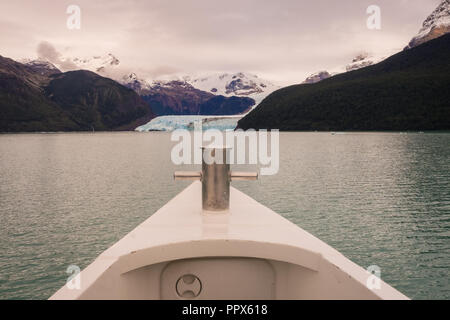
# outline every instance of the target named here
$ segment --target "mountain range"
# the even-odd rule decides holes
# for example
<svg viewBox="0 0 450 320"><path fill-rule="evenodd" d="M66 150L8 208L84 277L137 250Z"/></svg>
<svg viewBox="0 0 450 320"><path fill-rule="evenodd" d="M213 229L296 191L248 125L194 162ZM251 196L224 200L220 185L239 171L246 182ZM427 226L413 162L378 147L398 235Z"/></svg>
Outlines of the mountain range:
<svg viewBox="0 0 450 320"><path fill-rule="evenodd" d="M158 115L232 115L241 114L250 110L255 103L253 99L246 97L227 97L220 95L215 95L211 93L197 89L185 81L174 81L164 82L155 82L147 88L139 90L141 96L152 108Z"/></svg>
<svg viewBox="0 0 450 320"><path fill-rule="evenodd" d="M277 127L288 130L315 130L340 129L357 130L433 129L446 128L447 115L442 113L442 104L449 104L443 85L448 80L443 72L448 69L448 61L435 51L435 46L445 40L450 27L450 0L444 0L424 22L419 32L409 43L405 50L389 58L377 57L365 52L358 54L344 67L333 70L317 72L306 79L303 86L293 86L281 89L270 82L248 73L218 73L198 76L188 75L173 77L167 80L144 79L133 73L123 73L120 60L113 54L99 55L87 58L69 58L60 56L53 62L50 57L17 62L0 56L0 131L66 131L89 130L122 130L133 129L160 115L208 115L213 116L244 115L253 110L238 124L244 128ZM331 106L342 112L340 123L336 123L338 115ZM433 56L438 60L424 67ZM381 110L385 117L373 114ZM410 103L411 111L406 108L406 102ZM428 103L430 110L423 110ZM447 50L444 42L442 50Z"/></svg>
<svg viewBox="0 0 450 320"><path fill-rule="evenodd" d="M154 81L150 82L140 78L133 72L127 76L122 77L119 82L128 87L136 91L152 108L159 116L164 115L233 115L242 114L248 111L256 104L255 100L247 95L236 92L229 92L229 94L221 94L220 89L213 89L205 91L195 87L188 77L178 80Z"/></svg>
<svg viewBox="0 0 450 320"><path fill-rule="evenodd" d="M65 65L69 64L72 69L92 71L102 76L110 78L125 86L134 90L149 104L158 116L167 115L197 115L201 113L207 115L234 115L246 113L258 104L269 94L279 88L268 81L259 78L255 75L241 72L212 74L199 76L183 75L174 76L166 80L148 79L141 77L135 72L121 74L121 60L109 52L108 54L84 58L59 58ZM36 62L38 63L45 61L41 59Z"/></svg>
<svg viewBox="0 0 450 320"><path fill-rule="evenodd" d="M132 130L138 126L146 123L155 117L149 105L132 90L121 85L110 79L102 77L95 73L81 70L63 73L54 66L44 61L30 61L25 64L0 56L0 132L68 131L105 130Z"/></svg>
<svg viewBox="0 0 450 320"><path fill-rule="evenodd" d="M233 115L242 114L248 112L252 107L256 107L264 98L272 92L280 88L268 81L248 73L239 72L235 73L226 73L212 74L200 76L179 76L169 80L146 80L133 73L124 76L116 81L134 90L146 101L150 103L155 111L158 115Z"/></svg>

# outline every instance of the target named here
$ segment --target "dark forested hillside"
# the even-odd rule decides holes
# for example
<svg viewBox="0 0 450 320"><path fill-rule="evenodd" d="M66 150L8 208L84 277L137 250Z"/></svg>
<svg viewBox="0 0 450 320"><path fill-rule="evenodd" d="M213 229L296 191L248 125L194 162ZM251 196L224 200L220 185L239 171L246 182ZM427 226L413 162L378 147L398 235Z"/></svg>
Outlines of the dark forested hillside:
<svg viewBox="0 0 450 320"><path fill-rule="evenodd" d="M149 121L152 117L149 106L132 90L123 86L116 82L110 79L101 77L94 73L87 71L74 71L54 76L50 83L45 89L46 96L50 98L52 102L57 103L66 112L71 115L71 117L81 128L86 129L93 127L97 130L126 129L136 129L135 122L138 121L143 124Z"/></svg>
<svg viewBox="0 0 450 320"><path fill-rule="evenodd" d="M315 84L294 85L277 91L268 96L258 107L239 122L239 128L248 129L313 130L325 131L356 130L450 130L450 34L449 34L416 47L399 53L376 65L332 77Z"/></svg>

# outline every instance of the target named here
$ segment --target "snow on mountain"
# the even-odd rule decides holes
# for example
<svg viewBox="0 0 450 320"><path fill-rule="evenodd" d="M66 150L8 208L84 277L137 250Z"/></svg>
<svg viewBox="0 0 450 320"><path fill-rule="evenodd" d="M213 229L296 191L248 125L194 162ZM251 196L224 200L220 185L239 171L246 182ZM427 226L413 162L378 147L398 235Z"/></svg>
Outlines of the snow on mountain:
<svg viewBox="0 0 450 320"><path fill-rule="evenodd" d="M88 58L70 58L69 60L76 65L79 69L92 71L101 75L110 75L113 69L120 65L120 60L116 58L113 54L109 53L108 54L99 56L95 56Z"/></svg>
<svg viewBox="0 0 450 320"><path fill-rule="evenodd" d="M413 38L405 49L409 49L441 36L450 32L450 0L442 0L438 7L429 15L423 23L422 27L417 35ZM376 55L363 52L357 55L350 63L345 66L341 66L327 71L323 71L313 74L306 79L304 83L314 83L322 80L326 78L326 72L328 72L331 76L342 73L357 70L372 65L376 64L397 53L399 50L394 49L382 54L376 54Z"/></svg>
<svg viewBox="0 0 450 320"><path fill-rule="evenodd" d="M146 80L138 77L136 73L131 73L127 75L125 75L118 81L125 86L132 89L141 95L145 90L150 90L152 86L152 84Z"/></svg>
<svg viewBox="0 0 450 320"><path fill-rule="evenodd" d="M386 59L390 54L388 55L384 55L378 56L365 52L363 52L359 54L354 58L353 58L352 62L347 65L346 64L345 71L348 71L347 72L356 70L372 65L376 64Z"/></svg>
<svg viewBox="0 0 450 320"><path fill-rule="evenodd" d="M89 58L69 58L67 60L76 65L78 69L88 70L113 79L124 85L125 85L140 93L144 90L148 90L156 86L160 86L165 85L170 86L174 83L184 82L199 90L205 91L215 95L222 95L226 97L236 96L239 97L248 97L254 99L256 102L255 106L261 102L267 95L280 88L270 82L252 74L240 72L236 73L220 73L197 77L192 75L186 75L182 76L178 75L170 77L167 79L154 79L150 80L139 77L136 73L132 72L124 75L119 67L123 67L117 57L110 53L102 56L96 56Z"/></svg>
<svg viewBox="0 0 450 320"><path fill-rule="evenodd" d="M313 74L306 78L306 80L302 83L307 84L311 84L319 82L332 76L328 71L320 71L318 72Z"/></svg>
<svg viewBox="0 0 450 320"><path fill-rule="evenodd" d="M47 60L43 59L23 59L19 61L21 63L29 66L44 67L48 69L57 70L59 69L53 64Z"/></svg>
<svg viewBox="0 0 450 320"><path fill-rule="evenodd" d="M397 52L397 50L392 50L388 53L375 55L364 52L359 53L354 57L350 63L344 66L340 66L329 70L330 71L321 71L313 74L307 78L303 83L308 84L316 83L333 76L339 74L356 70L376 64L384 60L388 57Z"/></svg>
<svg viewBox="0 0 450 320"><path fill-rule="evenodd" d="M212 74L205 76L194 76L190 75L178 76L169 79L159 80L150 80L144 79L133 73L121 77L118 81L122 84L134 90L140 94L160 88L164 87L168 89L174 89L184 83L187 86L191 86L194 88L217 96L220 95L227 97L248 97L255 100L255 107L267 96L274 91L281 88L268 81L260 78L255 75L240 72L238 73L222 73Z"/></svg>
<svg viewBox="0 0 450 320"><path fill-rule="evenodd" d="M188 76L183 78L194 87L198 89L212 93L216 95L222 95L228 97L232 96L249 97L256 101L255 107L267 96L274 91L281 87L277 86L266 80L262 79L255 75L247 73L239 72L237 73L226 73L212 74L200 77L192 77Z"/></svg>
<svg viewBox="0 0 450 320"><path fill-rule="evenodd" d="M166 79L155 79L143 78L136 72L126 72L130 69L123 66L118 58L109 52L108 54L84 58L61 58L60 60L71 64L70 70L80 69L94 72L102 76L110 78L133 90L153 104L153 109L162 109L160 115L166 112L189 113L189 110L199 106L210 110L206 114L215 114L210 112L221 112L217 114L239 114L256 106L269 94L280 88L267 80L261 79L254 75L241 72L237 73L225 73L211 74L206 76L180 75L171 76ZM143 130L172 130L178 127L184 127L186 118L173 122L171 118L168 119L164 117L161 121L157 118ZM208 127L213 126L222 129L236 127L237 120L227 120L217 121L207 120ZM214 96L225 96L224 100ZM241 99L229 100L233 96Z"/></svg>
<svg viewBox="0 0 450 320"><path fill-rule="evenodd" d="M424 22L418 34L411 40L406 49L412 48L450 32L450 0L443 0L439 5L427 18Z"/></svg>
<svg viewBox="0 0 450 320"><path fill-rule="evenodd" d="M30 68L34 71L39 73L42 75L47 76L52 74L61 73L61 72L55 65L48 61L44 59L24 59L19 61L20 63L24 64Z"/></svg>

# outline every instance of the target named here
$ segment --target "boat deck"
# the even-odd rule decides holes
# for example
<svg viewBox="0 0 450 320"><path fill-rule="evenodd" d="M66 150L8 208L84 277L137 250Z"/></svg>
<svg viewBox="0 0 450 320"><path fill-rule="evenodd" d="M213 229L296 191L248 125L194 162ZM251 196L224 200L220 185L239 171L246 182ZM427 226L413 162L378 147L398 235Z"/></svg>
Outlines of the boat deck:
<svg viewBox="0 0 450 320"><path fill-rule="evenodd" d="M254 285L258 283L264 287L266 282L269 292L261 296L253 292L236 298L298 299L406 299L408 298L382 281L380 289L369 290L365 285L370 273L349 260L336 250L320 240L238 190L231 188L229 210L222 212L210 212L202 210L201 191L201 183L196 181L122 239L104 252L81 273L81 290L71 290L64 286L51 299L150 299L177 298L172 291L164 289L165 278L170 279L167 270L185 268L188 274L194 273L196 268L207 277L205 269L217 275L220 270L218 263L224 267L229 264L228 269L236 268L233 277L237 282L247 279ZM195 296L200 299L235 298L239 291L219 294L211 288L210 295L206 295L205 283L202 295ZM154 291L141 286L142 281L148 281L147 286L154 286ZM186 262L184 267L169 265L181 261ZM260 278L250 279L253 272L260 273ZM267 266L260 263L271 265L272 274L268 275ZM231 284L230 279L225 279L220 285ZM228 263L223 259L231 259Z"/></svg>

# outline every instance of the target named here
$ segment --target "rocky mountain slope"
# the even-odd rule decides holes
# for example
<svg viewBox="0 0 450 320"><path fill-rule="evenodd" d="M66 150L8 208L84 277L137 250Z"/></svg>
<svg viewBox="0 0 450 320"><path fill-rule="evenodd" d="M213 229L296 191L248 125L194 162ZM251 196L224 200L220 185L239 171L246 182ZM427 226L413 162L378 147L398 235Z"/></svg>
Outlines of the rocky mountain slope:
<svg viewBox="0 0 450 320"><path fill-rule="evenodd" d="M249 83L243 79L244 75L240 74L239 81L232 83L228 89L228 93L220 94L223 92L216 91L208 92L197 88L191 84L197 82L195 78L189 83L190 77L177 77L177 80L156 80L150 81L140 77L135 72L120 76L118 68L121 61L111 54L101 56L97 56L89 58L68 58L62 59L66 64L68 60L77 69L88 70L103 76L111 78L121 84L133 90L141 96L143 100L149 104L157 116L168 115L196 115L200 112L206 115L224 115L241 114L250 110L252 106L255 106L255 101L250 96L263 93L262 89L244 92L242 90L250 88L250 86L257 87L255 83ZM29 60L25 61L27 65L32 66L36 71L47 72L49 76L55 72L60 72L54 65L43 59L38 60ZM263 80L260 86L264 86Z"/></svg>
<svg viewBox="0 0 450 320"><path fill-rule="evenodd" d="M160 81L154 81L150 83L138 77L135 73L122 78L122 83L126 86L134 90L147 102L152 106L152 110L159 116L166 115L228 115L241 114L249 110L255 105L255 101L248 97L241 97L231 96L227 97L200 90L184 80Z"/></svg>
<svg viewBox="0 0 450 320"><path fill-rule="evenodd" d="M239 128L246 129L316 130L325 131L358 130L394 130L398 131L413 130L450 130L450 124L450 46L450 33L411 49L399 53L377 64L351 72L338 75L315 84L296 85L284 88L273 93L262 102L259 107L239 121Z"/></svg>
<svg viewBox="0 0 450 320"><path fill-rule="evenodd" d="M329 78L332 76L328 71L320 71L318 72L313 74L306 78L306 80L302 83L305 84L311 84L316 83Z"/></svg>
<svg viewBox="0 0 450 320"><path fill-rule="evenodd" d="M347 72L357 70L377 63L380 62L379 59L375 58L367 53L368 52L363 52L354 57L351 63L347 65L345 71Z"/></svg>
<svg viewBox="0 0 450 320"><path fill-rule="evenodd" d="M212 93L216 95L222 95L228 97L234 96L239 97L248 97L255 100L257 105L267 96L272 92L280 88L281 87L277 86L266 80L262 79L255 75L241 72L236 73L226 73L206 75L207 76L194 77L190 76L184 77L184 80L194 87L204 91Z"/></svg>
<svg viewBox="0 0 450 320"><path fill-rule="evenodd" d="M87 71L77 71L62 73L53 66L45 63L29 62L23 64L0 56L0 132L62 131L105 130L131 130L151 120L154 116L149 106L132 90L125 87L110 79L104 78L94 73Z"/></svg>
<svg viewBox="0 0 450 320"><path fill-rule="evenodd" d="M112 72L111 71L116 67L120 65L120 60L112 54L108 53L109 54L103 55L95 56L87 58L72 58L69 60L81 70L86 70L94 72L107 77L110 77Z"/></svg>
<svg viewBox="0 0 450 320"><path fill-rule="evenodd" d="M385 56L375 56L366 52L361 52L354 57L351 62L344 66L339 67L329 71L324 70L313 74L308 77L302 84L309 84L316 83L329 78L335 75L347 72L353 71L373 65L382 61L387 57Z"/></svg>
<svg viewBox="0 0 450 320"><path fill-rule="evenodd" d="M409 49L441 36L450 32L450 0L443 0L440 4L427 18L424 22L418 34L411 40L406 49Z"/></svg>
<svg viewBox="0 0 450 320"><path fill-rule="evenodd" d="M38 73L43 76L50 76L54 74L58 74L62 72L54 65L46 60L39 60L41 59L34 60L26 59L28 60L18 61L20 62L27 66L31 71Z"/></svg>

